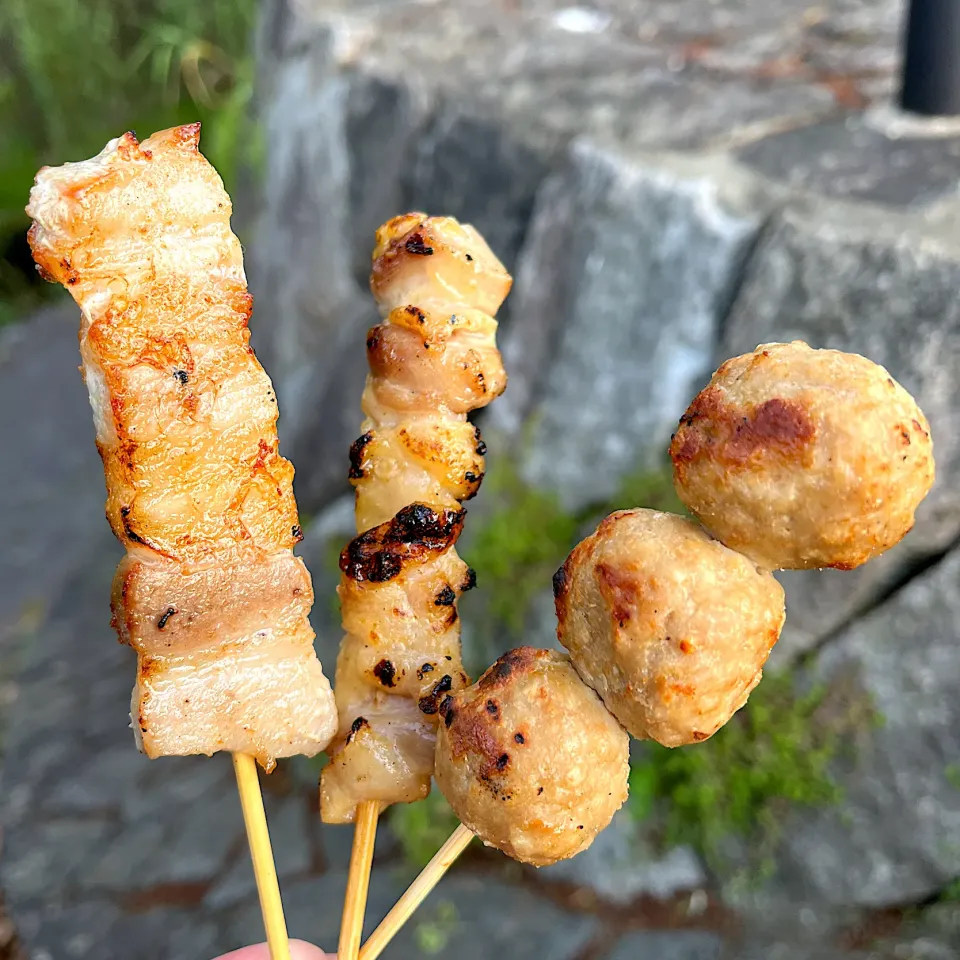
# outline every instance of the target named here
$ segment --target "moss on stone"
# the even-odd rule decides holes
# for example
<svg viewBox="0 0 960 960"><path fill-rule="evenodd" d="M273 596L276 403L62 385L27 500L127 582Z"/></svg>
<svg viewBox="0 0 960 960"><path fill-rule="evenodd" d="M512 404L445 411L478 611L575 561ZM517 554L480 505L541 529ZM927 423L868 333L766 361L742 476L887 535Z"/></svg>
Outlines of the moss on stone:
<svg viewBox="0 0 960 960"><path fill-rule="evenodd" d="M614 510L641 507L682 513L685 509L675 493L669 468L640 470L626 476L612 499L576 512L565 511L554 493L526 485L511 462L503 460L495 463L484 480L485 501L494 505L480 519L467 550L466 559L477 572L493 627L515 638L521 636L531 603L537 593L549 587L552 576L574 546L585 524L601 518Z"/></svg>
<svg viewBox="0 0 960 960"><path fill-rule="evenodd" d="M448 900L440 900L433 909L422 912L427 915L421 919L414 928L414 936L418 948L423 954L434 956L444 951L455 935L459 926L459 917L454 903Z"/></svg>
<svg viewBox="0 0 960 960"><path fill-rule="evenodd" d="M340 576L339 557L346 544L341 536L331 536L325 542L323 548L323 564L325 568L335 578L335 582L339 583ZM328 613L338 624L341 617L341 606L338 592L334 589L327 595Z"/></svg>
<svg viewBox="0 0 960 960"><path fill-rule="evenodd" d="M960 790L960 764L956 763L952 763L945 766L944 773L947 780L955 789Z"/></svg>
<svg viewBox="0 0 960 960"><path fill-rule="evenodd" d="M505 630L512 638L521 635L530 604L536 594L550 584L552 576L573 545L578 523L577 517L564 511L555 495L525 485L510 462L501 462L484 477L486 501L495 505L481 519L471 538L465 558L477 572L478 585L482 588L486 608L494 630Z"/></svg>
<svg viewBox="0 0 960 960"><path fill-rule="evenodd" d="M878 715L862 690L851 696L848 684L819 685L799 693L791 671L766 675L743 708L719 731L704 743L672 750L655 744L645 745L644 756L632 765L630 806L635 816L643 820L657 813L662 816L664 845L691 844L712 868L726 871L726 853L734 840L738 856L746 849L749 872L761 878L773 868L772 857L790 807L818 807L839 803L843 793L831 774L831 767L857 735L880 721Z"/></svg>
<svg viewBox="0 0 960 960"><path fill-rule="evenodd" d="M687 509L677 494L673 481L672 467L668 461L658 469L638 469L624 476L615 495L601 507L603 513L607 514L615 510L635 508L639 507L673 513L684 516L689 516Z"/></svg>

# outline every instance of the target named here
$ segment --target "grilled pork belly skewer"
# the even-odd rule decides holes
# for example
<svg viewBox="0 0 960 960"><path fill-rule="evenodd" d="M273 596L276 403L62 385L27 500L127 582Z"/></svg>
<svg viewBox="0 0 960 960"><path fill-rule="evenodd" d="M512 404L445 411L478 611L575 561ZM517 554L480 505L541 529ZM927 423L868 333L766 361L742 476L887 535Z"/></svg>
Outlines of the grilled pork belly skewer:
<svg viewBox="0 0 960 960"><path fill-rule="evenodd" d="M912 398L880 367L859 356L795 344L768 344L723 364L685 414L671 446L677 491L736 551L685 519L647 510L615 512L574 549L554 579L559 635L583 684L569 682L557 654L525 648L505 654L474 686L448 697L439 707L444 720L437 742L436 781L462 823L363 946L360 960L374 960L475 835L519 861L543 866L587 847L626 796L625 774L620 773L616 740L596 722L596 710L585 695L588 683L627 733L674 748L710 738L748 700L785 620L783 591L767 570L809 566L812 560L845 569L860 564L902 538L933 481L934 467L928 423ZM582 756L600 758L585 778ZM821 511L827 519L821 530L809 521Z"/></svg>
<svg viewBox="0 0 960 960"><path fill-rule="evenodd" d="M314 597L309 572L291 550L301 535L292 489L293 467L278 454L276 401L272 386L249 345L250 306L239 243L229 227L231 203L216 172L198 151L199 123L159 132L140 145L132 132L110 142L97 158L39 171L27 211L34 221L28 238L43 277L65 284L81 308L80 353L106 479L108 521L127 552L114 577L112 621L120 639L138 652L131 716L137 746L150 757L233 751L274 955L288 955L253 756L269 771L278 757L321 752L337 729L333 694L315 655L308 615Z"/></svg>
<svg viewBox="0 0 960 960"><path fill-rule="evenodd" d="M324 822L357 824L339 950L341 960L357 956L377 818L386 805L420 800L430 792L439 701L470 682L462 668L456 598L474 585L474 576L454 548L464 523L461 502L475 496L483 476L485 446L466 414L491 402L504 390L506 379L495 339L497 324L494 318L513 281L476 230L453 219L413 213L391 220L377 231L370 286L384 321L368 332L367 349L370 370L362 398L362 436L352 445L350 477L356 492L357 537L342 551L340 595L345 633L337 666L336 685L340 730L320 779L320 806Z"/></svg>

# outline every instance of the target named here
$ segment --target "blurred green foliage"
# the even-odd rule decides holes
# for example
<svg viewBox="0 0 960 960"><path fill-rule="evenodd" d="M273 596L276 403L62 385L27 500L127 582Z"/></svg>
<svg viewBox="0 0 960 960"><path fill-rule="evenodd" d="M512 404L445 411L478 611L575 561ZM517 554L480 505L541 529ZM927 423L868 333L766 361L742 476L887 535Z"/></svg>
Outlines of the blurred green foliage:
<svg viewBox="0 0 960 960"><path fill-rule="evenodd" d="M625 476L611 500L572 513L565 511L555 493L525 484L510 460L498 460L484 478L485 502L494 505L480 517L465 552L467 560L476 571L491 622L487 627L519 642L531 603L537 593L550 586L553 575L588 526L615 510L639 507L684 513L684 508L674 490L670 467L637 470Z"/></svg>
<svg viewBox="0 0 960 960"><path fill-rule="evenodd" d="M415 938L418 949L424 954L434 956L444 951L456 933L459 922L458 914L455 904L447 900L440 900L434 909L430 910L426 917L417 924L414 931Z"/></svg>
<svg viewBox="0 0 960 960"><path fill-rule="evenodd" d="M389 820L392 831L399 841L405 858L411 865L421 868L426 865L456 828L459 821L442 794L435 787L425 800L410 804L398 804L390 808Z"/></svg>
<svg viewBox="0 0 960 960"><path fill-rule="evenodd" d="M44 288L32 282L20 240L29 223L23 210L38 167L83 159L98 153L108 140L131 128L143 137L159 129L199 119L203 124L202 148L231 190L241 164L258 165L261 146L248 110L253 90L253 68L250 43L257 0L4 0L0 5L0 323L35 305Z"/></svg>
<svg viewBox="0 0 960 960"><path fill-rule="evenodd" d="M616 493L596 511L605 515L615 510L629 509L640 507L691 517L689 513L677 494L673 481L672 467L668 460L660 469L638 469L627 474L621 481Z"/></svg>
<svg viewBox="0 0 960 960"><path fill-rule="evenodd" d="M956 789L960 790L960 764L954 763L946 765L944 772L947 780Z"/></svg>

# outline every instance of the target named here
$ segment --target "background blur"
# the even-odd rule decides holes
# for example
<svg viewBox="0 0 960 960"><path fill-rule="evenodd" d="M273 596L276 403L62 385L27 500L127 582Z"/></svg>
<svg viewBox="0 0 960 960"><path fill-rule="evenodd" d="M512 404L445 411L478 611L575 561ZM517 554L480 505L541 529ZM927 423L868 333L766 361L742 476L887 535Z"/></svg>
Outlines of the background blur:
<svg viewBox="0 0 960 960"><path fill-rule="evenodd" d="M254 298L253 340L280 396L282 450L295 462L321 659L331 675L338 643L336 554L353 530L346 453L359 428L365 330L375 318L365 282L375 226L410 207L473 221L517 279L501 317L500 338L511 386L480 419L490 451L488 477L471 511L461 553L478 571L480 589L462 601L466 654L474 673L517 642L554 645L550 577L572 545L613 508L642 505L677 510L664 451L676 419L719 361L767 341L793 339L862 353L885 365L916 397L932 423L939 479L904 544L857 572L787 574L788 627L750 704L709 742L672 752L635 744L629 804L585 854L539 873L477 848L467 854L385 956L569 960L877 958L939 960L960 956L960 482L960 125L900 115L894 108L904 5L896 0L450 0L2 0L0 22L0 799L1 957L198 960L261 938L261 924L229 758L145 760L133 748L127 713L135 660L109 630L108 589L119 551L103 518L103 479L77 359L77 310L62 291L38 283L26 248L24 204L37 167L93 156L111 136L202 119L202 147L231 190ZM298 760L263 780L291 934L333 949L352 832L318 824L317 763ZM392 811L380 833L368 916L376 922L453 826L441 797Z"/></svg>

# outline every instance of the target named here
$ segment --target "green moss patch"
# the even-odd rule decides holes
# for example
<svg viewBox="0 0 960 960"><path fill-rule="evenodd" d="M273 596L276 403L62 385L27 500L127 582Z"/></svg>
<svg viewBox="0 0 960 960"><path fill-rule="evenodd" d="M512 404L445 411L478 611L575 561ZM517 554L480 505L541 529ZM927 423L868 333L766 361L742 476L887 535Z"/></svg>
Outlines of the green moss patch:
<svg viewBox="0 0 960 960"><path fill-rule="evenodd" d="M858 691L851 697L848 684L820 685L798 693L792 672L766 674L744 707L719 731L704 743L673 749L647 744L643 758L632 765L630 807L635 816L643 820L656 814L662 817L664 845L691 844L713 869L725 870L730 837L748 850L749 870L761 878L772 870L772 859L788 809L799 806L810 808L839 803L843 793L831 774L831 768L857 734L880 722L866 695Z"/></svg>
<svg viewBox="0 0 960 960"><path fill-rule="evenodd" d="M553 494L530 487L523 483L512 464L502 460L497 467L488 472L484 484L487 501L496 505L482 517L472 535L466 559L477 572L478 581L494 629L504 629L512 637L520 637L530 604L536 594L550 584L552 576L574 544L579 518L564 511Z"/></svg>

